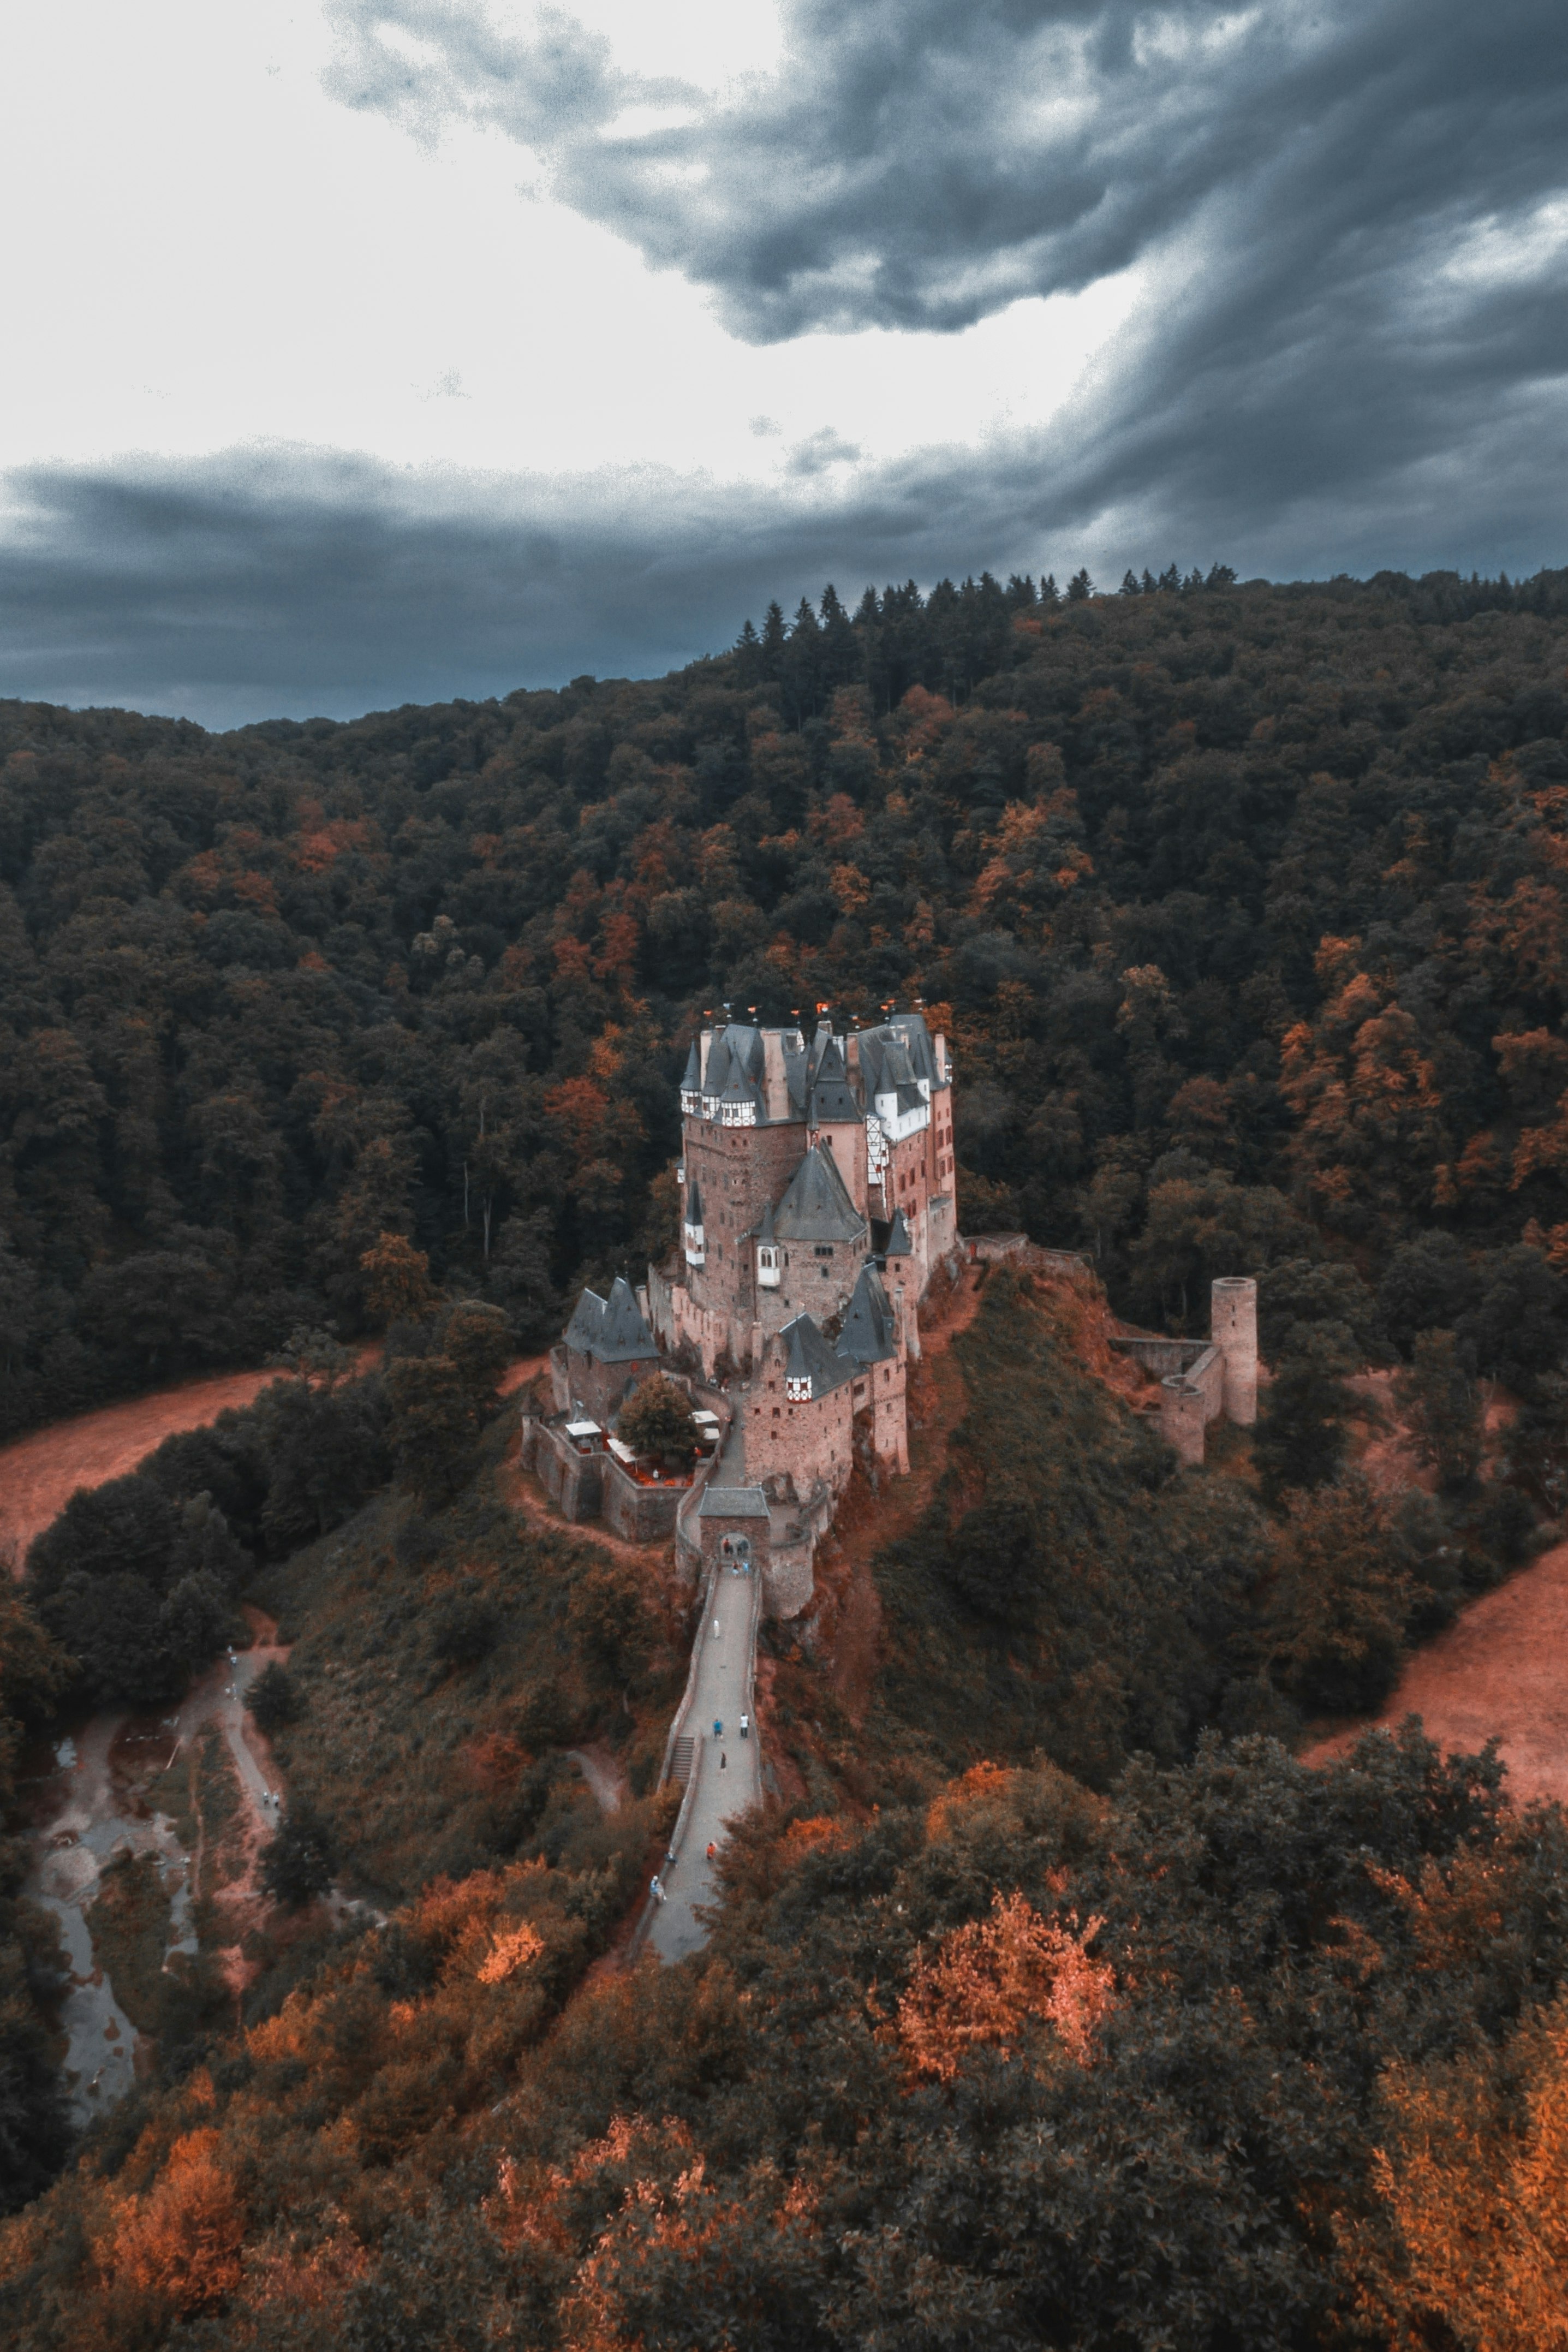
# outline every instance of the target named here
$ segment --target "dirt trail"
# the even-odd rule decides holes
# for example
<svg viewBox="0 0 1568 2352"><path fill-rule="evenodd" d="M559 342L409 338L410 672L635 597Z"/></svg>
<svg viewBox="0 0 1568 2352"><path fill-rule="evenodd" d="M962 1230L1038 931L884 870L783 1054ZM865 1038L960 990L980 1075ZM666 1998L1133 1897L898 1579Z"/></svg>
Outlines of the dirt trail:
<svg viewBox="0 0 1568 2352"><path fill-rule="evenodd" d="M626 1775L618 1759L604 1742L596 1742L591 1748L570 1748L563 1751L568 1758L578 1764L586 1783L605 1815L614 1814L629 1793Z"/></svg>
<svg viewBox="0 0 1568 2352"><path fill-rule="evenodd" d="M169 1435L209 1424L225 1409L247 1406L277 1374L266 1370L225 1374L193 1381L65 1421L0 1447L0 1554L13 1547L18 1568L32 1538L50 1524L78 1487L91 1487L128 1475Z"/></svg>
<svg viewBox="0 0 1568 2352"><path fill-rule="evenodd" d="M1317 1765L1340 1757L1372 1722L1393 1727L1413 1712L1421 1716L1427 1734L1446 1750L1474 1751L1493 1735L1500 1737L1510 1791L1518 1802L1540 1797L1568 1801L1568 1543L1559 1543L1501 1587L1472 1602L1453 1623L1409 1660L1390 1699L1375 1717L1338 1727L1303 1751L1303 1761Z"/></svg>
<svg viewBox="0 0 1568 2352"><path fill-rule="evenodd" d="M197 1379L68 1419L0 1447L0 1561L9 1556L19 1572L28 1545L58 1514L73 1492L127 1475L168 1436L211 1424L224 1410L246 1407L279 1374L275 1367ZM526 1359L509 1367L499 1386L504 1395L533 1375L547 1360ZM379 1359L380 1344L360 1347L357 1366L362 1372Z"/></svg>

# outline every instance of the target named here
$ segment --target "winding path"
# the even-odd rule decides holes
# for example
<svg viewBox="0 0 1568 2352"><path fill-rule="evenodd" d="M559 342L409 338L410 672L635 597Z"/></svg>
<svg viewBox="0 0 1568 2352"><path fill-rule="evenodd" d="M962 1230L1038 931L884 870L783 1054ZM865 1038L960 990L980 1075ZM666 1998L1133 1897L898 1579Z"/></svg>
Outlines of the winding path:
<svg viewBox="0 0 1568 2352"><path fill-rule="evenodd" d="M18 1571L32 1539L53 1521L73 1492L130 1475L167 1436L210 1424L225 1409L247 1406L277 1374L267 1369L201 1379L85 1413L31 1433L0 1449L0 1557L9 1550Z"/></svg>
<svg viewBox="0 0 1568 2352"><path fill-rule="evenodd" d="M1308 1764L1322 1764L1343 1755L1364 1730L1375 1726L1394 1728L1410 1713L1421 1716L1427 1734L1447 1751L1473 1752L1496 1735L1509 1772L1508 1790L1517 1802L1551 1798L1568 1804L1568 1543L1559 1543L1496 1590L1469 1603L1453 1623L1408 1658L1391 1698L1375 1717L1335 1728L1302 1751Z"/></svg>

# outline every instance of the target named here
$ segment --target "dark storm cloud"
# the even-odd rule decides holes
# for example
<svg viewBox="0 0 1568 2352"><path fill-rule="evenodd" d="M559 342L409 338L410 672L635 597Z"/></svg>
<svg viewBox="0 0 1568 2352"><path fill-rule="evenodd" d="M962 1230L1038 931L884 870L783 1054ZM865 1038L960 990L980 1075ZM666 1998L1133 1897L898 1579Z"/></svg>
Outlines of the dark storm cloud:
<svg viewBox="0 0 1568 2352"><path fill-rule="evenodd" d="M228 725L273 713L346 715L385 703L489 694L580 674L649 674L729 644L743 614L790 583L820 588L824 562L858 582L864 566L899 573L929 565L963 496L957 486L894 470L868 495L804 507L774 491L708 486L653 469L574 478L435 476L325 453L284 449L97 469L37 467L10 477L5 499L16 520L0 538L0 694L82 703L122 702Z"/></svg>
<svg viewBox="0 0 1568 2352"><path fill-rule="evenodd" d="M534 152L557 194L711 290L725 322L753 340L870 325L956 331L1021 297L1071 289L1131 267L1142 289L1129 321L1051 425L873 466L828 428L784 452L779 488L726 488L651 470L567 479L470 480L281 451L180 467L37 470L9 486L16 520L0 536L1 691L133 700L217 718L360 707L570 676L652 670L723 643L770 596L980 567L1096 571L1218 558L1274 575L1396 566L1526 570L1568 558L1568 42L1557 0L1336 0L1244 8L1040 5L1040 0L787 1L782 66L718 98L622 74L604 43L558 16L522 43L465 6L344 0L335 92L432 139L454 119L497 124ZM685 107L685 125L635 139L610 132L627 107ZM977 417L1008 388L977 379Z"/></svg>
<svg viewBox="0 0 1568 2352"><path fill-rule="evenodd" d="M1213 507L1289 562L1308 539L1301 517L1361 539L1367 521L1419 538L1420 509L1486 465L1509 476L1523 462L1545 476L1563 455L1559 413L1568 353L1568 34L1558 0L1269 0L1262 6L1072 5L1071 1L785 0L780 67L716 98L617 73L603 44L553 16L532 41L500 37L474 9L434 0L340 0L341 54L330 85L347 102L386 110L428 137L455 117L498 126L537 152L558 195L711 290L731 330L759 341L815 329L960 329L1022 297L1073 290L1129 267L1142 274L1135 323L1101 370L1094 394L1042 444L1062 519L1173 516L1193 530ZM689 121L635 138L612 129L625 107L685 99ZM418 37L422 67L389 47L388 27Z"/></svg>
<svg viewBox="0 0 1568 2352"><path fill-rule="evenodd" d="M1412 236L1525 205L1559 174L1568 82L1561 8L1551 0L1269 0L1251 7L1211 0L1136 5L1097 0L782 0L785 50L778 69L717 96L617 71L603 40L550 12L531 38L507 37L464 0L335 0L342 47L328 86L344 102L387 112L426 139L455 118L497 126L539 155L559 196L715 292L733 330L763 342L819 327L959 328L1022 296L1076 289L1127 266L1194 225L1269 273L1265 247L1276 236L1285 300L1306 214L1331 252L1365 233ZM685 103L687 121L632 136L614 130L624 108Z"/></svg>

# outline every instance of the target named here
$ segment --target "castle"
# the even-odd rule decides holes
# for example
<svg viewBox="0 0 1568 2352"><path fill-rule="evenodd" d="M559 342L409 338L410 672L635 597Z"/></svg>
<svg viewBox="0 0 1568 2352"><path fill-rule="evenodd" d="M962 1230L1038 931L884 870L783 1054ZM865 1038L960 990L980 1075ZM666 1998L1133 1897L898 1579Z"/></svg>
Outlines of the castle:
<svg viewBox="0 0 1568 2352"><path fill-rule="evenodd" d="M956 1275L961 1251L990 1260L1030 1251L1021 1234L960 1244L957 1223L949 1051L916 1011L857 1032L734 1024L704 1030L692 1046L681 1085L680 1236L675 1251L637 1290L622 1276L605 1297L585 1290L550 1360L555 1415L524 1418L523 1455L569 1519L598 1515L631 1541L674 1540L682 1568L693 1577L721 1558L759 1570L764 1607L776 1617L796 1616L813 1597L812 1558L859 1458L873 1475L908 1472L907 1365L920 1355L919 1310L939 1265ZM1255 1284L1241 1276L1216 1281L1210 1341L1123 1331L1112 1343L1133 1353L1160 1389L1149 1410L1185 1462L1201 1464L1209 1421L1254 1419L1257 1373ZM640 1462L612 1432L621 1405L639 1381L657 1370L675 1379L694 1400L705 1459L674 1475Z"/></svg>
<svg viewBox="0 0 1568 2352"><path fill-rule="evenodd" d="M860 1454L868 1465L893 1474L907 1472L906 1364L919 1354L918 1310L936 1268L957 1252L949 1053L919 1013L903 1013L873 1028L840 1034L823 1021L809 1042L802 1029L730 1024L705 1030L692 1046L682 1083L681 1243L665 1267L650 1266L645 1290L618 1279L607 1299L585 1292L551 1360L557 1423L529 1424L525 1452L569 1517L596 1508L621 1531L672 1532L687 1567L737 1550L763 1572L765 1603L776 1615L795 1615L812 1595L811 1558ZM653 1369L668 1370L728 1416L721 1453L696 1491L641 1479L607 1432L625 1393Z"/></svg>

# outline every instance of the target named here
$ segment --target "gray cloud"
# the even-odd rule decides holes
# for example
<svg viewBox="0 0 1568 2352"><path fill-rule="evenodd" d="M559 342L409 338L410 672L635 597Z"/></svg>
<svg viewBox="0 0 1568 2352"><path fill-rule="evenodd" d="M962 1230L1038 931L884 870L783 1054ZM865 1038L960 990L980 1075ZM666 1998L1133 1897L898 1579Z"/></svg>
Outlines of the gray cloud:
<svg viewBox="0 0 1568 2352"><path fill-rule="evenodd" d="M1568 89L1554 0L1274 0L1249 10L1030 0L864 0L854 8L787 0L784 65L720 99L621 74L602 42L556 16L528 44L501 37L466 5L342 0L335 90L430 139L458 117L497 124L532 151L559 194L711 290L728 325L753 339L867 325L955 330L1007 303L1139 264L1147 298L1050 428L850 467L851 445L815 435L787 456L781 486L727 488L657 471L464 481L305 451L229 455L199 465L36 469L9 485L16 520L0 539L0 689L140 702L222 719L494 690L591 670L647 672L729 641L742 614L821 587L975 568L1093 569L1219 558L1275 575L1397 565L1525 570L1568 558ZM608 131L627 106L686 107L685 125L632 139ZM418 36L423 64L410 65L382 27Z"/></svg>
<svg viewBox="0 0 1568 2352"><path fill-rule="evenodd" d="M328 85L344 103L385 111L426 139L455 118L498 127L537 153L561 198L716 292L733 331L763 342L814 328L959 328L1023 296L1081 288L1161 247L1195 222L1260 263L1260 236L1321 215L1331 248L1345 227L1421 231L1515 208L1559 176L1568 99L1555 0L782 0L786 50L778 70L718 95L616 70L603 40L552 12L533 38L506 37L466 0L334 0L341 48ZM629 136L614 129L624 108L675 103L689 120ZM411 67L395 36L413 36L429 62Z"/></svg>
<svg viewBox="0 0 1568 2352"><path fill-rule="evenodd" d="M792 477L809 478L824 474L832 467L858 462L862 454L860 446L845 439L832 426L824 426L792 446L786 459L786 470Z"/></svg>
<svg viewBox="0 0 1568 2352"><path fill-rule="evenodd" d="M1021 297L1071 290L1136 265L1146 292L1082 398L1031 443L991 444L970 459L921 461L935 479L967 469L989 513L1020 494L1029 524L1132 556L1160 534L1249 548L1269 570L1419 558L1473 562L1562 560L1568 343L1568 80L1557 0L1270 0L1239 8L1230 0L978 0L960 10L948 0L784 0L785 52L778 70L716 97L618 75L602 47L552 17L536 42L498 40L465 0L340 0L338 91L360 105L420 107L426 134L456 115L497 125L531 147L558 194L712 291L731 330L759 341L813 329L959 329ZM394 24L422 36L434 65L398 98L382 27ZM685 124L632 138L612 128L623 107L653 99L687 105Z"/></svg>
<svg viewBox="0 0 1568 2352"><path fill-rule="evenodd" d="M581 674L647 676L722 647L776 595L787 609L831 579L852 603L866 583L1025 568L1067 576L1082 561L1109 584L1126 564L1233 561L1243 572L1293 575L1395 566L1534 570L1568 546L1563 408L1555 390L1523 387L1503 404L1479 396L1459 447L1391 463L1369 386L1364 476L1345 491L1303 469L1286 512L1259 510L1255 476L1270 461L1238 415L1226 432L1195 434L1183 399L1146 423L1143 447L1163 469L1161 487L1130 492L1124 429L1096 423L1094 392L1049 432L993 438L978 450L936 450L784 489L717 485L654 470L563 478L423 474L318 450L236 451L192 464L35 468L8 478L4 500L21 519L0 541L0 694L177 712L221 728L271 715L345 717L389 704L488 695Z"/></svg>

